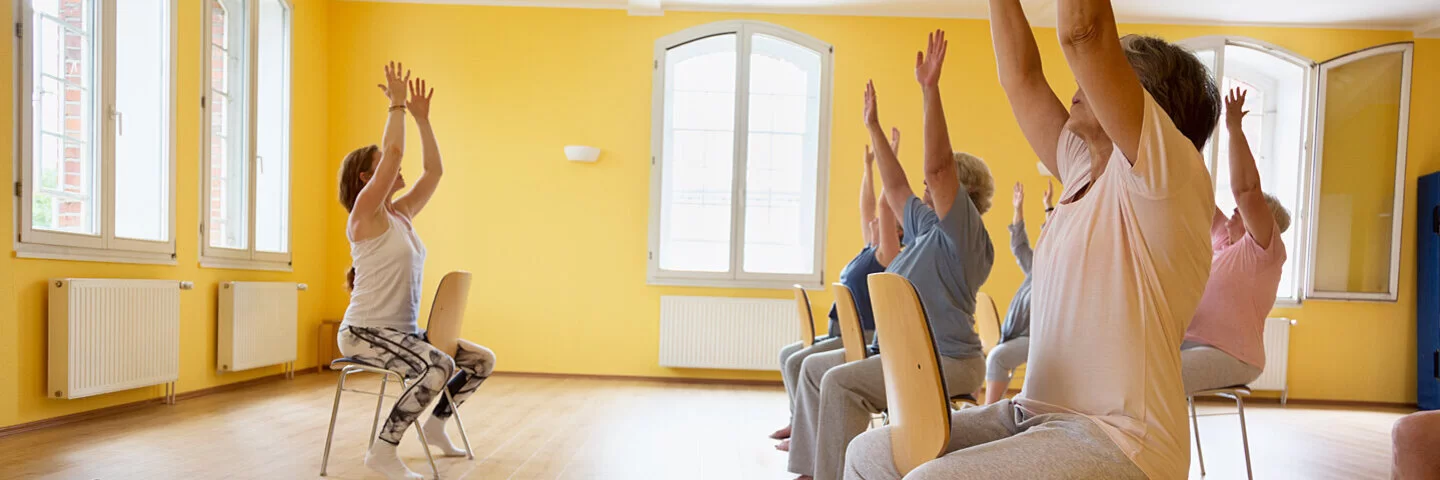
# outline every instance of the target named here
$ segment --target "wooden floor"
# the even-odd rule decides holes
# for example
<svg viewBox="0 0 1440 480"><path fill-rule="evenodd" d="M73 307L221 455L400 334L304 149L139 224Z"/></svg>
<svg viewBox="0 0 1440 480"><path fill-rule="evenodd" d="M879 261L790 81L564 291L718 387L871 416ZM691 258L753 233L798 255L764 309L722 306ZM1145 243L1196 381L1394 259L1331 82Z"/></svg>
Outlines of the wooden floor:
<svg viewBox="0 0 1440 480"><path fill-rule="evenodd" d="M461 410L475 448L476 460L437 459L444 478L501 479L787 479L784 453L774 451L766 435L788 417L781 387L686 385L660 382L514 376L493 377ZM254 479L317 478L336 375L324 374L300 377L93 420L0 438L0 478L114 479L229 478ZM1258 406L1246 408L1256 479L1380 479L1389 477L1389 427L1402 412ZM342 402L328 478L341 479L379 478L361 465L374 398L354 394ZM1200 421L1210 479L1245 478L1234 406L1202 405ZM412 469L430 473L415 436L409 433L399 450ZM1192 460L1192 478L1200 478L1197 464Z"/></svg>

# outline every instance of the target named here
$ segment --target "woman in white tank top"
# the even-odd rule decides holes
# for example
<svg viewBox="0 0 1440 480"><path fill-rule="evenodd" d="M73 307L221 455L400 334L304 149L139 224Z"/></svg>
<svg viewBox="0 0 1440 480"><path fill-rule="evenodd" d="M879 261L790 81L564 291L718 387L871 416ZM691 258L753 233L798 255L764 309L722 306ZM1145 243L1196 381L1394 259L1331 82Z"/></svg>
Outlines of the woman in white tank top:
<svg viewBox="0 0 1440 480"><path fill-rule="evenodd" d="M417 323L426 250L411 223L436 191L443 168L428 114L433 91L420 79L411 80L407 70L401 78L403 66L392 63L385 68L386 84L380 86L391 103L381 147L369 145L348 153L340 171L340 200L350 213L345 231L351 247L352 267L346 278L352 294L337 340L342 353L354 361L399 372L414 383L399 397L366 457L365 464L393 479L423 479L406 467L395 452L403 433L445 387L459 405L493 372L494 354L488 349L462 340L455 359L427 343ZM392 197L406 187L400 168L404 144L404 115L408 109L414 116L423 142L424 172L411 189L392 202ZM441 401L423 426L428 441L449 456L465 456L465 451L452 445L443 425L453 415L449 403Z"/></svg>

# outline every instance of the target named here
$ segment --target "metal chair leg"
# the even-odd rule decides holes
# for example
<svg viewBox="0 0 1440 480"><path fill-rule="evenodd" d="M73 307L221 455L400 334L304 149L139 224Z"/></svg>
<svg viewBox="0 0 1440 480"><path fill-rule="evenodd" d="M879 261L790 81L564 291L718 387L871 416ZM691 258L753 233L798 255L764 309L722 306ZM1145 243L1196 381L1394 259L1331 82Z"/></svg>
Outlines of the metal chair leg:
<svg viewBox="0 0 1440 480"><path fill-rule="evenodd" d="M1198 416L1193 396L1187 398L1191 412L1192 422L1192 429L1194 432L1196 446L1196 450L1202 477L1206 475L1203 459L1203 451L1201 446L1200 435L1198 428Z"/></svg>
<svg viewBox="0 0 1440 480"><path fill-rule="evenodd" d="M411 423L419 437L420 443L425 453L432 470L434 480L439 480L440 474L429 447L430 446L417 416L416 420L412 421ZM409 389L409 382L402 379L401 385Z"/></svg>
<svg viewBox="0 0 1440 480"><path fill-rule="evenodd" d="M459 428L460 432L467 454L467 459L472 460L474 459L473 451L464 425L458 413L458 405L454 400L447 388L442 388L445 400L449 402L451 406L452 415Z"/></svg>
<svg viewBox="0 0 1440 480"><path fill-rule="evenodd" d="M383 402L389 381L389 374L385 374L381 376L381 383L379 393L377 397L376 407L372 424L372 430L369 439L368 445L373 448L373 443L376 439Z"/></svg>
<svg viewBox="0 0 1440 480"><path fill-rule="evenodd" d="M328 458L331 448L334 430L338 412L338 405L342 394L345 381L348 375L347 373L342 373L337 383L337 387L332 408L332 414L329 424L320 473L320 476L326 476L326 471L328 464Z"/></svg>
<svg viewBox="0 0 1440 480"><path fill-rule="evenodd" d="M1242 444L1244 448L1244 452L1248 479L1253 480L1253 475L1251 465L1251 459L1248 444L1248 435L1243 404L1243 397L1237 394L1235 398L1239 415L1242 438Z"/></svg>

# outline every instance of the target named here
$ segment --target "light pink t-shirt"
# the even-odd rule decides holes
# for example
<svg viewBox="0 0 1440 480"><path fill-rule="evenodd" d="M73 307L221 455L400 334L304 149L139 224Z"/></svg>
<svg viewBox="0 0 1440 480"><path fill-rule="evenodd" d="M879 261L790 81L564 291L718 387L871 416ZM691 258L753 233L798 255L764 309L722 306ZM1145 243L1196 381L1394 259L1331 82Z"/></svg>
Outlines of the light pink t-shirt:
<svg viewBox="0 0 1440 480"><path fill-rule="evenodd" d="M1265 367L1263 336L1265 318L1273 308L1287 255L1278 226L1273 228L1268 250L1264 248L1247 232L1239 241L1230 242L1224 215L1217 211L1214 215L1211 231L1214 254L1210 278L1199 306L1184 339L1209 345L1228 354L1245 363L1261 369Z"/></svg>
<svg viewBox="0 0 1440 480"><path fill-rule="evenodd" d="M1150 479L1186 478L1189 463L1188 427L1179 348L1209 276L1212 252L1208 236L1210 217L1214 210L1212 185L1202 156L1147 93L1140 142L1133 167L1116 146L1105 171L1082 198L1073 197L1090 179L1089 150L1081 139L1067 130L1061 133L1057 166L1065 187L1062 204L1044 230L1035 255L1031 341L1025 383L1017 404L1034 414L1073 413L1090 417Z"/></svg>

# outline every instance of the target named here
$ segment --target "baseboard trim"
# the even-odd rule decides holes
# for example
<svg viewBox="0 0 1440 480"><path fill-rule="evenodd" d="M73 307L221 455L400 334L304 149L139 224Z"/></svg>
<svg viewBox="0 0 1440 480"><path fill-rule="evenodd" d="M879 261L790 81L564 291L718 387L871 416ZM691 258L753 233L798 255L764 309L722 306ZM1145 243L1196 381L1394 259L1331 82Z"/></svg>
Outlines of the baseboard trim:
<svg viewBox="0 0 1440 480"><path fill-rule="evenodd" d="M4 427L0 427L0 438L32 431L130 412L154 405L164 405L164 397L153 398L54 417ZM282 372L237 382L176 394L176 402L244 388L284 378L286 374ZM313 373L314 369L307 368L294 371L296 376Z"/></svg>
<svg viewBox="0 0 1440 480"><path fill-rule="evenodd" d="M667 377L643 376L583 374L563 373L535 372L497 371L492 375L539 378L562 378L630 381L649 381L678 384L721 385L742 386L773 386L784 385L778 380L711 379L682 377Z"/></svg>

